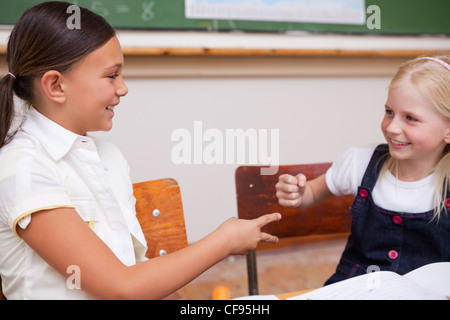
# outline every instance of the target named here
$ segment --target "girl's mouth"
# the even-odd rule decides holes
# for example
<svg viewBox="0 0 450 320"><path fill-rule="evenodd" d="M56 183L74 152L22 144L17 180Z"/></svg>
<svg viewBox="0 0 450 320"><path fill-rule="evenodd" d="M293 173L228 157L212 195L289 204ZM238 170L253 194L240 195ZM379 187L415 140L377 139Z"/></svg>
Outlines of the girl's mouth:
<svg viewBox="0 0 450 320"><path fill-rule="evenodd" d="M404 142L396 140L395 140L391 138L390 141L392 146L393 146L397 148L401 148L409 145L412 144L408 142Z"/></svg>
<svg viewBox="0 0 450 320"><path fill-rule="evenodd" d="M115 116L114 115L114 111L115 105L110 105L106 107L106 109L111 117Z"/></svg>

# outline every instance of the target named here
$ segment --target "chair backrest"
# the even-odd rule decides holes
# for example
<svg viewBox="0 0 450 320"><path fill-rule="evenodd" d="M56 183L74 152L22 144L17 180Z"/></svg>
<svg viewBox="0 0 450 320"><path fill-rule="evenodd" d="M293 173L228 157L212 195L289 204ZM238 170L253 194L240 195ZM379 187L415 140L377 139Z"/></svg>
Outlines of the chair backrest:
<svg viewBox="0 0 450 320"><path fill-rule="evenodd" d="M148 249L146 256L150 258L171 253L187 246L187 238L180 189L178 183L173 179L162 179L138 183L133 184L134 191L134 195L137 201L136 206L137 217L147 241Z"/></svg>
<svg viewBox="0 0 450 320"><path fill-rule="evenodd" d="M310 180L326 172L332 163L319 163L303 165L286 165L280 166L277 175L261 175L261 166L242 166L237 169L235 174L238 212L239 218L250 219L255 218L267 213L278 212L282 213L282 219L278 222L264 226L263 231L268 232L282 238L312 235L321 235L339 233L346 233L350 232L351 217L349 210L354 198L353 196L334 197L316 206L303 210L292 208L286 209L279 205L276 195L275 185L278 181L279 175L286 173L294 175L302 173ZM258 294L258 288L256 264L256 254L253 250L247 257L247 263L249 287L249 295Z"/></svg>

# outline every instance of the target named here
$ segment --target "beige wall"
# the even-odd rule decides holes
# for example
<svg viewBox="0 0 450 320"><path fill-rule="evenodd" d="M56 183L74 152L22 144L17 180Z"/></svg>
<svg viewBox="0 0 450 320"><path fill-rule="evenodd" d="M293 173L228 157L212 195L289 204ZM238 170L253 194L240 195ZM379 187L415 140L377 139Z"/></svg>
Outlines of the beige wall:
<svg viewBox="0 0 450 320"><path fill-rule="evenodd" d="M384 110L384 105L389 79L384 77L332 78L232 78L128 79L129 94L117 108L113 130L106 135L122 149L130 163L133 182L168 177L176 178L181 187L189 241L196 241L227 218L237 215L234 179L234 172L238 165L208 165L204 164L176 165L171 161L171 150L178 143L171 141L171 135L177 128L185 128L193 134L194 121L199 120L203 122L203 131L213 127L225 133L225 129L279 129L280 164L305 163L331 161L351 146L366 145L383 141L379 126Z"/></svg>

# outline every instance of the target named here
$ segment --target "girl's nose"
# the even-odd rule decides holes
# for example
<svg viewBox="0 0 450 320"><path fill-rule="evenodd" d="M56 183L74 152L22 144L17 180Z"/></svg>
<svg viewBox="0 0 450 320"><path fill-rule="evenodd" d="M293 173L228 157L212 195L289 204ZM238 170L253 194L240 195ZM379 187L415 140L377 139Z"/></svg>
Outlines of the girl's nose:
<svg viewBox="0 0 450 320"><path fill-rule="evenodd" d="M117 95L122 97L126 95L127 95L128 91L128 88L125 86L121 87L121 88L117 90Z"/></svg>
<svg viewBox="0 0 450 320"><path fill-rule="evenodd" d="M402 131L401 125L398 120L394 117L388 124L386 128L386 131L389 133L396 134L400 134Z"/></svg>
<svg viewBox="0 0 450 320"><path fill-rule="evenodd" d="M116 95L122 97L126 95L127 95L128 91L128 89L124 81L123 80L124 79L120 79L122 80L120 86L118 87L116 91Z"/></svg>

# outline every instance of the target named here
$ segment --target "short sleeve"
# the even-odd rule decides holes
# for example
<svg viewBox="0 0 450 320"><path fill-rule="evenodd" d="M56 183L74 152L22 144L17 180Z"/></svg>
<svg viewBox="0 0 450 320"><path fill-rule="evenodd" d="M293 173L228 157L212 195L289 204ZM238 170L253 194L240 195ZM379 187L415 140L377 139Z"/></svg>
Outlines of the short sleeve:
<svg viewBox="0 0 450 320"><path fill-rule="evenodd" d="M374 148L350 148L337 159L327 171L326 176L326 180L328 188L333 194L338 196L347 195L356 195L357 191L374 150Z"/></svg>
<svg viewBox="0 0 450 320"><path fill-rule="evenodd" d="M0 178L0 217L1 221L8 225L16 234L16 227L18 223L23 229L29 224L31 214L38 211L61 207L73 207L70 198L58 181L57 170L53 161L49 157L45 157L42 152L29 148L11 148L1 153L0 158L0 165L1 169Z"/></svg>

